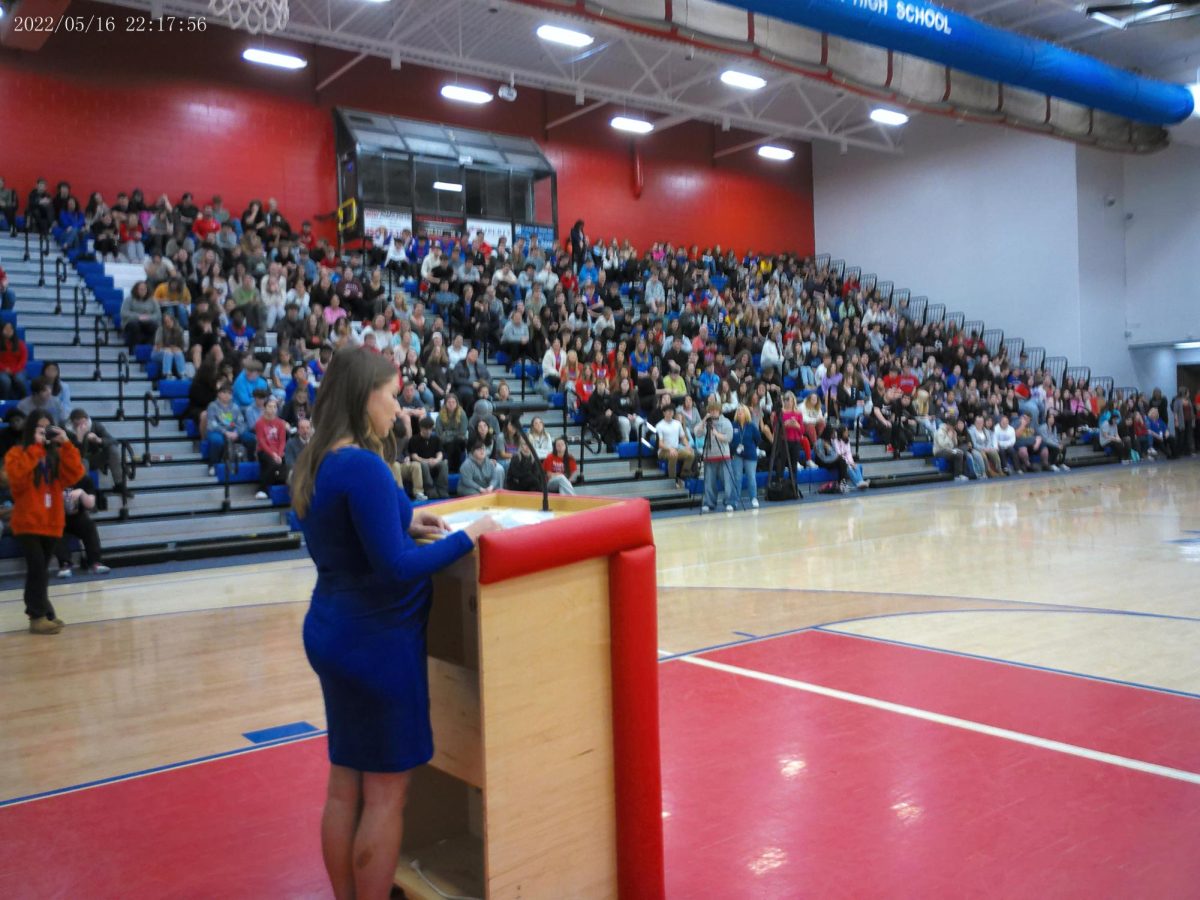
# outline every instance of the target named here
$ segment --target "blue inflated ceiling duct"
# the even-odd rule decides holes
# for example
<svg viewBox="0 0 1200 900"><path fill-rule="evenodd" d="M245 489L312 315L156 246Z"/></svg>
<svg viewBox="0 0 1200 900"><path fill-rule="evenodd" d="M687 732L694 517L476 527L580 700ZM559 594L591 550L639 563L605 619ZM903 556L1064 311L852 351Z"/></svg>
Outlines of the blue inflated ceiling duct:
<svg viewBox="0 0 1200 900"><path fill-rule="evenodd" d="M812 29L930 60L978 76L1021 87L1142 122L1162 125L1180 122L1193 113L1194 101L1188 87L1138 76L1083 55L986 24L933 5L902 0L722 0L730 5Z"/></svg>

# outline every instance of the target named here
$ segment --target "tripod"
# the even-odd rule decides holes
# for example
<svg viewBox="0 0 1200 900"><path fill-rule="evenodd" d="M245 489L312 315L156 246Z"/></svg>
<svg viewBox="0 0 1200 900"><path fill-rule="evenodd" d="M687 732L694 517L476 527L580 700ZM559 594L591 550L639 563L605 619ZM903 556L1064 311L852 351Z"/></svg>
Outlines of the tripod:
<svg viewBox="0 0 1200 900"><path fill-rule="evenodd" d="M799 488L795 466L786 436L782 414L782 403L780 394L777 389L772 395L774 405L772 430L773 438L769 464L769 476L767 488L767 500L772 501L803 499L803 494Z"/></svg>
<svg viewBox="0 0 1200 900"><path fill-rule="evenodd" d="M720 468L715 474L722 479L726 506L731 508L734 504L729 494L729 489L732 485L738 497L738 505L744 512L746 508L745 499L739 485L735 484L735 474L731 456L727 456L724 460L719 463ZM705 437L700 457L705 486L705 492L704 499L708 499L708 468L710 464L708 460L710 448L718 442L714 434L715 420L707 414L704 421L705 427ZM716 502L715 497L717 492L714 486L713 496L714 510ZM702 499L701 515L707 508Z"/></svg>

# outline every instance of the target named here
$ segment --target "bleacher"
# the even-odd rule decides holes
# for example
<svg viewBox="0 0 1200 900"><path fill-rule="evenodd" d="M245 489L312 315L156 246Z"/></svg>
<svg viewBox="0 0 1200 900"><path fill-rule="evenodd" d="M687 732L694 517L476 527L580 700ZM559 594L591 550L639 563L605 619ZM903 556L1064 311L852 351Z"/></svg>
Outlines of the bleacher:
<svg viewBox="0 0 1200 900"><path fill-rule="evenodd" d="M39 374L44 359L59 362L74 399L122 443L134 499L126 506L114 498L112 509L95 514L107 559L116 564L298 546L299 538L286 487L273 488L268 500L256 500L257 462L205 460L193 429L183 430L178 418L187 404L188 381L160 381L147 345L127 355L120 337L120 307L126 291L142 276L140 266L90 262L62 254L57 246L26 235L0 237L0 259L19 298L17 308L4 316L14 320L30 351L29 379ZM565 434L580 465L579 494L648 498L654 510L698 506L703 482L693 478L679 490L649 447L633 440L608 454L577 417L568 416L561 394L544 397L535 390L539 375L536 364L514 364L501 356L487 361L494 380L506 379L526 423L540 414L553 434ZM894 285L823 254L816 263L858 284L918 324L940 322L979 333L990 351L1006 348L1011 359L1033 368L1045 367L1059 381L1064 374L1112 389L1111 379L1091 378L1089 371L999 331ZM929 443L918 442L896 460L873 431L856 429L857 458L873 489L951 480L941 461L932 459ZM1073 466L1112 462L1111 455L1098 453L1085 441L1068 448L1067 461ZM796 479L803 490L813 490L838 478L834 470L820 468L801 471ZM0 571L20 570L15 547L8 547ZM634 300L626 286L621 295L628 311L633 312ZM765 460L757 476L760 489L767 479ZM712 284L720 290L725 279L716 276ZM402 286L415 293L415 282Z"/></svg>

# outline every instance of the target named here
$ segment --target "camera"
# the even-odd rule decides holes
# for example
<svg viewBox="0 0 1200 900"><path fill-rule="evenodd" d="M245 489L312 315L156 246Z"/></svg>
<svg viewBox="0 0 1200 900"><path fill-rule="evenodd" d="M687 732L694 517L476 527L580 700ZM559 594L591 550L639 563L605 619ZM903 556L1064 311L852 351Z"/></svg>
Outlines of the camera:
<svg viewBox="0 0 1200 900"><path fill-rule="evenodd" d="M512 85L500 85L497 90L497 96L502 100L509 102L515 101L517 97L517 89Z"/></svg>

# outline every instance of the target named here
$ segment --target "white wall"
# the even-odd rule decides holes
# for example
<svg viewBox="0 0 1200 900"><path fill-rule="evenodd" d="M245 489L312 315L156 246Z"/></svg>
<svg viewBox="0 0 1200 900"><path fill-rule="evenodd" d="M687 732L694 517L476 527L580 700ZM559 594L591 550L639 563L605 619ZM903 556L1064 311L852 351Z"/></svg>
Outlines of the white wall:
<svg viewBox="0 0 1200 900"><path fill-rule="evenodd" d="M814 208L816 247L895 284L985 323L1075 362L1080 358L1078 239L1074 145L1009 129L956 123L938 116L919 116L904 128L902 155L890 156L852 148L843 156L837 147L823 142L814 144Z"/></svg>
<svg viewBox="0 0 1200 900"><path fill-rule="evenodd" d="M1160 341L1200 340L1200 213L1200 149L1177 144L1160 153L1142 157L1131 157L1125 160L1125 208L1131 217L1126 232L1127 303L1131 343L1146 343Z"/></svg>
<svg viewBox="0 0 1200 900"><path fill-rule="evenodd" d="M1134 364L1127 347L1126 330L1126 261L1125 257L1126 205L1124 183L1124 156L1088 148L1078 148L1076 163L1078 242L1078 270L1080 301L1080 361L1097 374L1112 376L1117 385L1136 385Z"/></svg>
<svg viewBox="0 0 1200 900"><path fill-rule="evenodd" d="M937 116L919 116L903 129L903 154L894 157L852 149L845 155L826 143L814 144L814 211L817 248L965 314L1047 350L1123 384L1165 388L1171 355L1131 351L1128 345L1200 339L1200 149L1180 145L1146 157L1106 153L1051 138L993 126L961 125Z"/></svg>

